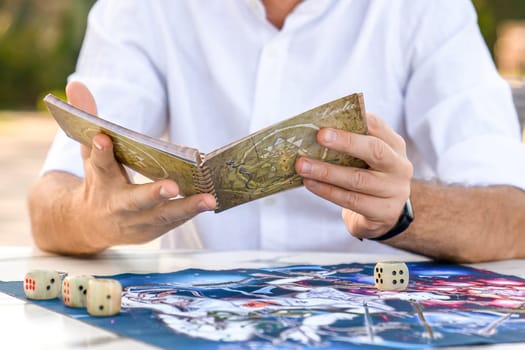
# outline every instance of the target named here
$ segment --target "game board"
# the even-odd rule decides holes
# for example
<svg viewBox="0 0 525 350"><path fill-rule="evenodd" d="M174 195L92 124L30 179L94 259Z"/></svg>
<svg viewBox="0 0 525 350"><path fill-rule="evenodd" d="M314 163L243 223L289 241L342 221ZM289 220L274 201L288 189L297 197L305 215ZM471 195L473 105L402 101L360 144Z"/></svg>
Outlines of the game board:
<svg viewBox="0 0 525 350"><path fill-rule="evenodd" d="M258 269L208 270L191 269L166 274L125 274L113 276L123 284L123 310L119 315L105 318L97 318L88 315L85 310L65 307L59 299L48 301L31 301L42 306L122 335L140 340L163 348L200 349L355 349L380 349L384 348L417 349L442 346L512 342L525 342L525 279L462 266L431 263L409 263L410 283L407 291L397 292L378 291L373 284L373 264L345 264L326 266L313 265ZM25 299L22 289L22 282L0 282L0 291Z"/></svg>

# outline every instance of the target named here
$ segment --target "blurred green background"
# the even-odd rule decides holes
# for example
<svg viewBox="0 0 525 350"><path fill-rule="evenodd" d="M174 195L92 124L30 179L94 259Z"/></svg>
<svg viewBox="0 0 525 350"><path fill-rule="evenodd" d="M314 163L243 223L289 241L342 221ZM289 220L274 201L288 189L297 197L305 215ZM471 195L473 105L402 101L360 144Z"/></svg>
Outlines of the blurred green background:
<svg viewBox="0 0 525 350"><path fill-rule="evenodd" d="M85 28L87 14L95 0L0 0L0 109L9 110L31 110L36 108L41 97L48 92L62 93L67 76L73 71ZM480 27L490 49L493 50L500 25L509 20L525 20L525 0L473 0L478 12Z"/></svg>
<svg viewBox="0 0 525 350"><path fill-rule="evenodd" d="M0 109L19 110L35 109L38 102L45 93L52 91L62 91L65 85L66 78L74 69L77 56L84 34L87 14L94 1L82 0L0 0Z"/></svg>
<svg viewBox="0 0 525 350"><path fill-rule="evenodd" d="M521 21L525 21L525 0L472 0L473 3L478 13L478 22L480 26L480 29L489 47L493 54L494 45L496 41L498 28L500 26L506 21L512 20Z"/></svg>

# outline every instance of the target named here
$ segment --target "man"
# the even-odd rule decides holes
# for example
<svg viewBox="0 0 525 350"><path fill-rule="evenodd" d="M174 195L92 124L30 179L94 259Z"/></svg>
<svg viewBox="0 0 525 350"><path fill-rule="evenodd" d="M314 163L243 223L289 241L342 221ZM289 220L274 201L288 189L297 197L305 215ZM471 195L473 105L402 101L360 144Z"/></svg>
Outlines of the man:
<svg viewBox="0 0 525 350"><path fill-rule="evenodd" d="M339 1L257 0L150 2L113 0L97 2L89 17L87 32L77 69L66 89L69 101L79 107L123 125L156 137L167 131L174 142L210 151L277 121L352 92L363 91L368 114L369 135L361 136L338 130L322 129L318 135L319 144L364 159L371 167L367 170L336 166L301 157L296 161L296 169L304 178L304 188L287 191L217 214L201 213L215 208L214 197L206 194L176 199L178 186L170 179L141 185L130 184L124 169L114 161L110 139L101 133L93 138L93 149L82 148L82 163L74 142L59 134L50 152L41 177L30 193L29 200L34 240L44 250L67 254L91 254L117 244L146 242L192 218L206 249L325 250L391 252L393 246L433 257L461 261L477 261L525 257L525 242L520 233L525 221L525 156L509 88L496 72L479 32L474 11L469 1ZM373 240L395 229L409 195L413 203L416 220L403 232L380 243Z"/></svg>

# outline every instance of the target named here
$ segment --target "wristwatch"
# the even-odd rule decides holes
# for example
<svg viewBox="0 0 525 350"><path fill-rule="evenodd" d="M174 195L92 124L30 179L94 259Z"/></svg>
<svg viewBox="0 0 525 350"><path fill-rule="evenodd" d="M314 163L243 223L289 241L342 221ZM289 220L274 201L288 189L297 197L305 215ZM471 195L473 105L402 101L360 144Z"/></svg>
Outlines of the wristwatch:
<svg viewBox="0 0 525 350"><path fill-rule="evenodd" d="M410 199L409 197L405 204L402 212L395 226L390 230L384 234L378 237L370 238L371 240L380 241L386 240L391 238L401 233L406 230L414 219L414 215Z"/></svg>

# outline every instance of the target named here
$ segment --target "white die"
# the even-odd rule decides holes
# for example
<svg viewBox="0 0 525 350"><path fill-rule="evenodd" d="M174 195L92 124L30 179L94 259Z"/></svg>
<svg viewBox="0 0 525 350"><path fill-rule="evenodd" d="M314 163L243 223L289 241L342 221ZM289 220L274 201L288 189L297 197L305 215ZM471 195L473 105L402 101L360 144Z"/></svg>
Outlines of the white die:
<svg viewBox="0 0 525 350"><path fill-rule="evenodd" d="M93 279L89 281L87 295L87 311L90 315L97 316L110 316L119 313L121 308L121 302L122 286L117 280L107 279Z"/></svg>
<svg viewBox="0 0 525 350"><path fill-rule="evenodd" d="M71 307L78 307L78 308L86 306L86 297L88 284L89 280L93 279L93 276L87 275L80 275L78 276L67 276L62 282L62 299L65 305Z"/></svg>
<svg viewBox="0 0 525 350"><path fill-rule="evenodd" d="M47 270L32 270L25 275L24 282L24 292L27 298L40 300L53 299L58 297L60 286L60 277L57 271Z"/></svg>
<svg viewBox="0 0 525 350"><path fill-rule="evenodd" d="M407 288L409 281L409 272L408 268L406 264L402 262L380 262L375 265L374 270L374 275L375 287L381 290L403 290Z"/></svg>

